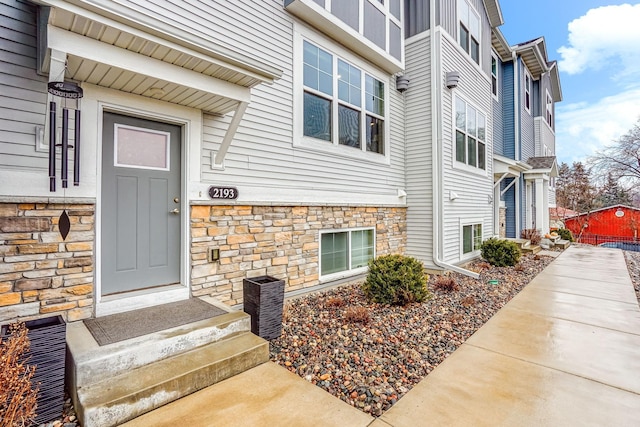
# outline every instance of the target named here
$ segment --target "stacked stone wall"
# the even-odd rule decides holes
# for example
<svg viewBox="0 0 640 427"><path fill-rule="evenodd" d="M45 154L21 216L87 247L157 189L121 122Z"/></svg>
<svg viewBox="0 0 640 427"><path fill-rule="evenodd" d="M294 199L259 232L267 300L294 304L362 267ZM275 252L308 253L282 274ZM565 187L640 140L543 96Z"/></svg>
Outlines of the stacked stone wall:
<svg viewBox="0 0 640 427"><path fill-rule="evenodd" d="M94 282L94 232L95 210L94 204L20 203L0 203L0 324L21 318L32 319L60 314L68 322L92 317L93 308ZM64 242L58 230L59 217L65 207L70 218L71 230Z"/></svg>
<svg viewBox="0 0 640 427"><path fill-rule="evenodd" d="M242 280L247 277L266 275L285 280L285 290L289 291L319 285L319 238L321 230L334 229L374 228L376 237L376 254L404 253L406 245L406 209L397 207L275 206L210 206L194 205L191 209L191 275L192 293L197 296L211 295L230 305L242 303ZM207 253L212 247L220 250L220 260L208 262Z"/></svg>

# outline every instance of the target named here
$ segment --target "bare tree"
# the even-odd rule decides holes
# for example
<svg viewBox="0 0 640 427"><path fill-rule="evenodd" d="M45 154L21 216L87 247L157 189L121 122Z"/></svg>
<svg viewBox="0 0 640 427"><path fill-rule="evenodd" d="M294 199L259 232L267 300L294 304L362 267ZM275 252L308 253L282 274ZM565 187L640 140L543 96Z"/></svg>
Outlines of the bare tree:
<svg viewBox="0 0 640 427"><path fill-rule="evenodd" d="M596 176L603 181L610 175L614 181L616 181L621 185L629 187L635 187L640 185L640 118L633 127L624 135L610 145L598 151L590 158L588 162Z"/></svg>

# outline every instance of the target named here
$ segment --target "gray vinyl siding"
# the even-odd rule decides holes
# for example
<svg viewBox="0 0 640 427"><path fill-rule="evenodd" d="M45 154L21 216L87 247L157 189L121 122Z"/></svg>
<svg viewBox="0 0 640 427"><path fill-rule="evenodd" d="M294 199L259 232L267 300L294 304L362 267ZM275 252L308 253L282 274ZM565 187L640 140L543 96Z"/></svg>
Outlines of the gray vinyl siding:
<svg viewBox="0 0 640 427"><path fill-rule="evenodd" d="M23 2L12 0L0 0L0 163L0 167L35 168L47 168L47 154L35 151L35 126L44 126L46 102L46 78L36 73L36 6Z"/></svg>
<svg viewBox="0 0 640 427"><path fill-rule="evenodd" d="M430 75L431 67L430 36L406 45L405 61L407 74L411 76L411 88L405 93L406 105L405 121L406 125L405 143L406 147L406 185L408 210L407 215L407 253L421 260L427 265L433 265L433 221L432 142L431 99Z"/></svg>
<svg viewBox="0 0 640 427"><path fill-rule="evenodd" d="M443 88L442 107L442 130L444 191L442 200L444 209L443 224L444 241L443 252L443 260L452 264L460 261L460 247L462 239L460 221L466 222L477 219L483 224L483 238L488 238L492 233L493 208L487 197L493 193L493 167L492 101L490 80L470 60L467 55L463 55L451 39L443 36L441 40L442 45L442 70L457 70L461 72L460 85L453 92ZM453 100L457 93L485 114L487 130L486 145L486 172L474 173L462 168L454 166L455 154L453 114ZM451 201L448 196L452 190L459 196L456 200Z"/></svg>
<svg viewBox="0 0 640 427"><path fill-rule="evenodd" d="M402 95L395 90L395 81L390 74L384 83L388 88L389 117L384 121L390 130L390 165L373 162L312 149L294 144L293 123L298 112L293 110L294 89L293 84L293 70L294 56L301 59L301 53L295 56L294 49L293 18L282 6L280 1L254 2L250 6L253 11L252 22L245 25L246 31L251 31L255 54L269 61L283 71L283 76L271 85L262 84L252 89L251 101L225 158L225 170L215 170L211 169L211 155L217 151L231 117L204 116L204 128L202 162L202 181L223 185L256 186L276 189L272 201L277 202L277 191L289 189L316 191L347 191L352 194L354 204L362 199L357 195L396 195L398 188L404 188L404 132ZM243 21L242 10L233 19Z"/></svg>
<svg viewBox="0 0 640 427"><path fill-rule="evenodd" d="M535 145L534 112L533 105L531 105L531 112L528 112L525 107L524 99L525 95L524 83L526 67L520 59L519 63L520 71L519 75L520 85L520 132L521 142L520 147L522 160L526 161L531 157L535 157ZM534 92L533 84L531 91ZM533 92L530 96L534 97Z"/></svg>

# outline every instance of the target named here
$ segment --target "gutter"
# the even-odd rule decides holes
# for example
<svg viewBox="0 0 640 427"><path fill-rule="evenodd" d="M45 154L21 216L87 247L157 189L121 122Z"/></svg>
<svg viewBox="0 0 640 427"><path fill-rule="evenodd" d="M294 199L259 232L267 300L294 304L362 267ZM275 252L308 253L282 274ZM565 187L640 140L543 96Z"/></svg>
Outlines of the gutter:
<svg viewBox="0 0 640 427"><path fill-rule="evenodd" d="M480 274L445 262L439 256L443 246L442 219L445 215L442 201L443 187L442 171L443 167L443 158L440 146L442 139L441 112L441 75L439 67L441 56L440 43L436 43L436 33L435 0L430 0L430 49L432 58L430 72L431 107L432 139L432 208L433 223L432 228L432 255L434 264L442 269L454 271L479 280Z"/></svg>

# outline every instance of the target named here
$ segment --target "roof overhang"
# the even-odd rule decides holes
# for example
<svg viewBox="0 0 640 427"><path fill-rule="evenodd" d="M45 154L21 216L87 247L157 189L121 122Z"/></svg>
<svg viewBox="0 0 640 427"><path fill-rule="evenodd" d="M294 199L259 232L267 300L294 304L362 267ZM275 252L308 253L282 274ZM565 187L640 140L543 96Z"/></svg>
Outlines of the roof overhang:
<svg viewBox="0 0 640 427"><path fill-rule="evenodd" d="M485 0L484 3L487 14L491 27L494 28L504 24L504 21L500 6L497 0Z"/></svg>
<svg viewBox="0 0 640 427"><path fill-rule="evenodd" d="M497 52L503 62L512 60L512 52L511 48L506 39L502 33L498 28L493 28L491 40L493 49Z"/></svg>
<svg viewBox="0 0 640 427"><path fill-rule="evenodd" d="M562 93L559 74L558 66L556 61L549 62L549 69L551 85L552 95L554 102L558 102L562 101Z"/></svg>
<svg viewBox="0 0 640 427"><path fill-rule="evenodd" d="M557 164L554 160L553 166L549 168L532 169L524 173L526 179L533 179L543 177L558 177L558 171Z"/></svg>
<svg viewBox="0 0 640 427"><path fill-rule="evenodd" d="M283 73L274 67L243 56L226 47L218 45L200 35L195 35L114 2L99 2L95 0L38 0L39 4L49 7L48 19L40 24L40 32L47 36L41 68L48 73L51 51L66 54L67 66L64 78L93 84L219 114L223 114L236 110L239 104L249 102L251 88L262 83L271 83ZM49 76L57 79L63 76Z"/></svg>
<svg viewBox="0 0 640 427"><path fill-rule="evenodd" d="M546 51L546 46L543 38L541 37L532 41L519 45L513 46L512 50L516 52L522 59L534 79L539 79L542 74L548 71Z"/></svg>

